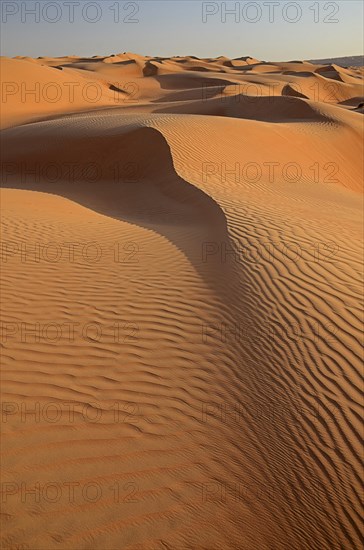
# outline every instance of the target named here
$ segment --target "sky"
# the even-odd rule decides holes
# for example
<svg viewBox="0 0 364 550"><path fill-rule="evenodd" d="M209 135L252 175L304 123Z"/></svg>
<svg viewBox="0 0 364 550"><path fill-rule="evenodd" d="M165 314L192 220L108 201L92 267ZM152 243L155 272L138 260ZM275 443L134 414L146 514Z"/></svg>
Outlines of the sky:
<svg viewBox="0 0 364 550"><path fill-rule="evenodd" d="M32 57L74 55L87 56L129 52L153 56L194 55L198 57L216 57L222 55L229 57L251 56L263 60L281 60L306 59L359 55L363 53L363 2L359 0L338 0L334 2L323 0L303 0L294 2L273 0L243 1L153 0L102 0L95 2L87 0L43 0L39 1L1 0L1 55L13 57L19 55Z"/></svg>

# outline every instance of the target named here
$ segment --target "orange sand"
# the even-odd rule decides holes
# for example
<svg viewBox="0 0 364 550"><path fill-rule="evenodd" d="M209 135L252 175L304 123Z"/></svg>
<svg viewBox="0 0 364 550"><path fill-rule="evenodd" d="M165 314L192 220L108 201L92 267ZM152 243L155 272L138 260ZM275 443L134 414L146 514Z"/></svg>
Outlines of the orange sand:
<svg viewBox="0 0 364 550"><path fill-rule="evenodd" d="M121 550L321 549L360 548L361 400L362 229L363 131L363 70L303 63L262 63L254 59L149 58L127 53L105 58L2 58L2 180L2 423L3 547L43 550Z"/></svg>

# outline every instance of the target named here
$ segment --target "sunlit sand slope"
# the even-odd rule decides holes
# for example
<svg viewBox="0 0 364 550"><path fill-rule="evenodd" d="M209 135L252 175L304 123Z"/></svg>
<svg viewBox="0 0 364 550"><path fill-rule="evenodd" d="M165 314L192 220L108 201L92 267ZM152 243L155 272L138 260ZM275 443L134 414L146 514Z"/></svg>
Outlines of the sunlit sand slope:
<svg viewBox="0 0 364 550"><path fill-rule="evenodd" d="M62 87L63 78L102 86L102 98L91 106L80 94L76 102L22 102L15 90L3 104L2 159L2 364L3 490L2 545L7 548L115 550L126 549L336 549L361 547L361 446L362 182L363 178L362 115L358 107L363 95L361 70L304 63L262 63L255 59L146 58L129 53L103 58L1 59L14 82L46 82L49 76ZM115 92L128 100L114 103Z"/></svg>

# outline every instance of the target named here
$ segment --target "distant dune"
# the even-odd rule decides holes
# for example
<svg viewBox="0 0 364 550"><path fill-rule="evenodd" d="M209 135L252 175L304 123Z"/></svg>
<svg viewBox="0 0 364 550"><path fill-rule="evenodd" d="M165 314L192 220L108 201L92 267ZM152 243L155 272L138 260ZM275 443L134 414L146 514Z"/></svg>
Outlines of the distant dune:
<svg viewBox="0 0 364 550"><path fill-rule="evenodd" d="M358 56L352 56L333 58L309 60L313 63L330 64L334 63L342 67L364 67L364 58L363 54Z"/></svg>
<svg viewBox="0 0 364 550"><path fill-rule="evenodd" d="M2 315L3 487L2 546L8 548L47 550L182 550L361 549L362 397L362 293L363 71L356 57L316 61L264 62L254 58L148 57L125 52L109 56L81 57L1 58L2 98L1 112L2 186Z"/></svg>

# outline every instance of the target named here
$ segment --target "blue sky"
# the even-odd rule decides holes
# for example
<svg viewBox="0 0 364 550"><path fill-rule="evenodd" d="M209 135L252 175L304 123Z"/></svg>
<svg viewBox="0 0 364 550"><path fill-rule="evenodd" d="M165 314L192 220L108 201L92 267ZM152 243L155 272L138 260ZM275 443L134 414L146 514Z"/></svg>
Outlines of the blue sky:
<svg viewBox="0 0 364 550"><path fill-rule="evenodd" d="M224 55L231 57L249 55L265 60L285 60L356 55L363 54L363 3L359 0L345 0L333 2L308 0L293 2L273 0L248 1L204 2L197 0L143 0L135 1L103 0L96 2L85 0L26 1L14 0L1 0L1 54L9 56L22 55L36 57L41 56L82 55L86 56L103 55L128 51L151 56L190 55L204 57Z"/></svg>

